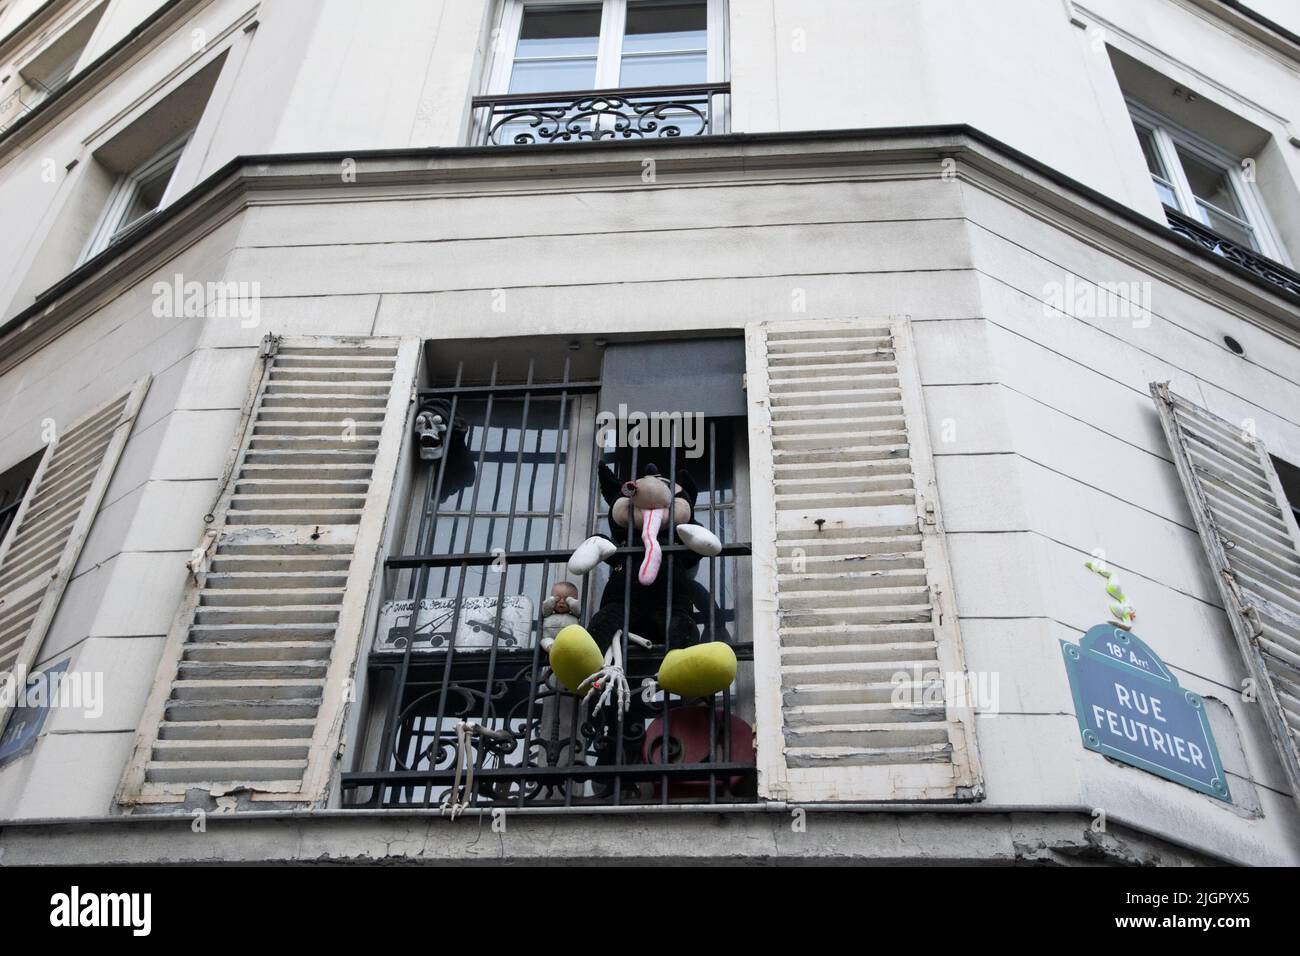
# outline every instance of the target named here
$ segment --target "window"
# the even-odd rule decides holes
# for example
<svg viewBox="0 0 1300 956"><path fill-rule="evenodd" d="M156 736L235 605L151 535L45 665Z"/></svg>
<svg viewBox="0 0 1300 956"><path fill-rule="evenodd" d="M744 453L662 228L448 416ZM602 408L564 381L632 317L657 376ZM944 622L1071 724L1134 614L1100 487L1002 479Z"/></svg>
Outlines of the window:
<svg viewBox="0 0 1300 956"><path fill-rule="evenodd" d="M1293 516L1300 522L1300 468L1288 462L1274 456L1271 460L1278 477L1286 501Z"/></svg>
<svg viewBox="0 0 1300 956"><path fill-rule="evenodd" d="M190 135L186 133L182 138L170 144L137 168L120 176L116 183L100 224L83 258L88 258L106 247L133 225L160 208Z"/></svg>
<svg viewBox="0 0 1300 956"><path fill-rule="evenodd" d="M1280 261L1281 252L1267 224L1263 208L1255 191L1242 172L1242 161L1147 109L1131 102L1130 107L1134 125L1148 169L1162 203L1233 243Z"/></svg>
<svg viewBox="0 0 1300 956"><path fill-rule="evenodd" d="M102 189L102 211L97 225L83 248L78 264L101 252L170 201L176 191L175 177L214 89L227 53L222 51L106 141L94 149L96 175L92 178L95 188Z"/></svg>
<svg viewBox="0 0 1300 956"><path fill-rule="evenodd" d="M0 474L0 545L7 535L44 453L41 451Z"/></svg>
<svg viewBox="0 0 1300 956"><path fill-rule="evenodd" d="M393 555L369 668L368 749L356 771L342 775L346 805L387 807L438 806L451 800L458 773L473 767L473 792L463 795L478 805L523 806L737 801L753 799L752 704L743 689L753 648L749 642L746 439L742 382L743 342L734 337L677 343L586 344L576 352L521 343L515 348L444 342L430 345L430 386L421 391L421 408L433 408L449 425L439 458L419 470L405 555ZM579 577L566 567L574 548L593 533L611 533L602 467L619 478L644 475L651 464L671 482L698 487L693 519L722 539L722 554L691 560L684 545L665 545L660 577L674 609L684 609L698 642L724 641L741 661L736 686L716 695L712 706L659 692L648 700L638 691L664 658L668 637L638 625L657 646L647 650L627 643L625 668L634 699L624 719L593 718L579 697L556 685L543 646L566 621L546 609L555 585L574 587L573 619L589 625L598 608L606 609L611 576L641 563L640 547ZM692 424L667 425L645 443L606 421L636 422L624 397L640 395L637 412L664 413L663 396L671 393L681 412L697 411ZM709 367L703 376L655 394L624 373L649 366L667 370L673 348ZM473 723L483 731L468 741L458 735L458 726Z"/></svg>
<svg viewBox="0 0 1300 956"><path fill-rule="evenodd" d="M18 68L18 84L0 104L0 124L6 124L34 108L67 83L86 49L107 5L102 2Z"/></svg>
<svg viewBox="0 0 1300 956"><path fill-rule="evenodd" d="M518 115L495 121L502 111L492 111L488 142L501 143L694 134L712 131L718 120L713 98L724 92L724 0L605 0L601 2L506 0L499 35L505 37L491 72L490 97L476 98L476 106L490 106L503 100ZM578 101L576 93L619 90L620 96Z"/></svg>
<svg viewBox="0 0 1300 956"><path fill-rule="evenodd" d="M515 40L511 56L502 64L504 74L498 88L511 93L532 93L624 87L641 87L703 83L721 78L720 47L709 40L720 33L718 4L709 0L606 0L602 3L582 2L510 3L502 29Z"/></svg>

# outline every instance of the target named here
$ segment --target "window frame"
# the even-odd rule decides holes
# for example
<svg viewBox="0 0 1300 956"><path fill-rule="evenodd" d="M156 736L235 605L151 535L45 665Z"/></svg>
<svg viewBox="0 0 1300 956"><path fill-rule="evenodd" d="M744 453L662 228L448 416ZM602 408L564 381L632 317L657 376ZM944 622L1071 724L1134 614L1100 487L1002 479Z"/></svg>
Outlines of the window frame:
<svg viewBox="0 0 1300 956"><path fill-rule="evenodd" d="M524 11L529 7L556 7L599 4L601 8L601 30L596 52L596 73L591 90L651 88L655 87L623 87L619 81L625 33L628 0L503 0L500 19L495 34L497 38L486 91L490 94L507 94L514 65ZM706 64L706 84L725 82L729 68L726 38L726 0L705 0L707 8ZM568 90L549 90L544 92L572 92Z"/></svg>
<svg viewBox="0 0 1300 956"><path fill-rule="evenodd" d="M1178 151L1183 150L1199 160L1223 172L1231 194L1242 212L1242 217L1214 206L1218 213L1241 223L1255 239L1255 247L1251 251L1289 266L1290 262L1257 188L1242 175L1242 159L1217 146L1155 111L1131 99L1126 100L1133 126L1150 132L1154 148L1166 175L1165 180L1177 200L1177 211L1195 220L1207 229L1217 232L1213 226L1204 222L1200 214L1200 204L1204 202L1194 194ZM1154 181L1155 175L1148 170L1148 176Z"/></svg>
<svg viewBox="0 0 1300 956"><path fill-rule="evenodd" d="M164 208L171 199L175 176L185 150L193 136L195 130L191 129L167 144L134 169L117 177L97 224L78 262L78 266L109 247L118 236L132 225L157 210ZM170 165L172 170L157 207L130 222L122 221L137 196L142 183Z"/></svg>
<svg viewBox="0 0 1300 956"><path fill-rule="evenodd" d="M492 494L492 479L481 469L489 454L523 455L519 448L493 448L487 435L466 452L480 462L473 482L441 500L443 461L410 463L418 471L407 488L403 522L385 559L381 600L451 600L459 605L450 630L457 634L465 601L521 594L541 602L549 585L568 580L579 587L577 616L585 622L596 609L608 583L603 565L580 577L565 571L565 563L575 547L591 535L607 533L606 508L598 487L597 466L606 456L608 443L598 441L605 372L603 355L596 374L574 373L566 359L563 373L536 376L530 359L526 380L499 380L495 358L477 366L464 361L448 380L426 366L417 396L452 400L452 416L460 418L459 402L488 401L487 417L494 415L493 402L524 403L525 431L537 427L528 415L537 416L545 429L556 418L555 409L529 412L528 405L544 395L562 394L565 443L544 453L563 458L563 479L552 476L553 528L543 543L522 545L510 526L524 517L516 505L520 479L496 477L498 491L511 501L507 514L493 498L485 505L480 493ZM381 645L381 633L372 631L367 654L357 665L370 673L389 671L377 692L367 691L352 737L359 758L341 776L344 808L437 806L448 793L449 767L406 768L394 755L425 759L427 753L410 745L449 736L458 718L439 701L436 712L414 712L414 703L438 699L430 685L454 686L469 675L451 670L452 661L487 662L489 679L520 663L505 659L512 653L532 654L535 671L529 693L539 702L556 694L547 688L541 604L534 605L530 647L497 646L464 660L454 637L449 649L413 652L417 614L410 615L412 629L401 647ZM720 620L720 639L735 648L741 662L750 662L746 637L753 627L751 576L735 562L750 560L749 425L747 416L721 416L709 425L730 428L727 462L731 471L732 500L697 504L696 520L724 539L723 553L702 563L699 580L706 580L711 601L723 586L733 608L732 621ZM491 555L504 561L507 576L523 560L542 570L540 593L521 581L517 589L507 578L485 591L472 582L468 570L485 564L473 532L474 521L499 521L506 547L491 547ZM473 798L479 807L524 807L537 795L544 806L619 805L623 797L584 793L590 776L581 762L555 778L564 793L529 794L522 785L518 793ZM708 776L708 791L685 799L690 803L737 803L735 791L754 783L724 783L754 773L752 764L742 773L730 768L731 734L719 727L717 742L726 753L717 770L686 781L697 786ZM751 671L742 665L732 686L718 694L722 712L754 725L756 709ZM637 761L635 749L621 752L620 771L667 789L668 777L654 763ZM507 771L501 779L524 781L533 770L551 765L525 747L523 766L502 762L494 769ZM445 519L467 522L440 545L435 523ZM661 693L659 704L669 711L687 707L688 699ZM519 717L505 710L480 718L493 728ZM578 697L564 692L556 699L556 715L567 714ZM707 454L709 487L714 487L714 469L723 469L723 458ZM658 804L661 790L631 799L636 806ZM629 648L628 667L646 668L640 649ZM454 340L425 340L425 345L455 353ZM545 337L556 358L564 355L561 336ZM475 745L475 758L483 771L488 750ZM615 767L600 766L605 779L618 779ZM635 746L635 734L625 738L620 728L619 745ZM544 713L529 707L528 720L546 720ZM734 542L725 533L726 516L733 521ZM424 689L424 696L408 701L412 686ZM470 415L470 427L485 427L477 415ZM456 499L470 496L469 514ZM732 336L736 330L720 329L717 334ZM461 378L471 367L477 374Z"/></svg>

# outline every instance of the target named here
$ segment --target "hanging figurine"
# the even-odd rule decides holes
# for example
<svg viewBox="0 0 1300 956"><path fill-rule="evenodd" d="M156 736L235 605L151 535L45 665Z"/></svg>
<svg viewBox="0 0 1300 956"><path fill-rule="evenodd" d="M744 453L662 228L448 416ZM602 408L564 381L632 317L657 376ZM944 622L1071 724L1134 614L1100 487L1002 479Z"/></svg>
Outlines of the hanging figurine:
<svg viewBox="0 0 1300 956"><path fill-rule="evenodd" d="M737 669L733 650L722 641L700 644L691 574L703 556L717 556L723 547L717 536L694 520L698 489L689 473L679 469L675 485L659 474L654 464L648 464L641 479L620 480L606 465L599 466L600 491L609 508L609 536L595 535L583 542L568 560L569 572L584 576L604 560L611 563L610 577L587 629L575 624L562 629L549 650L552 669L565 688L595 700L593 713L613 703L620 713L627 712L631 697L622 657L623 631L626 619L627 641L645 648L663 644L666 636L672 648L661 664L657 687L688 697L705 697L729 687ZM621 544L640 550L641 557L628 582L628 558L615 556ZM666 559L662 548L671 544L669 527L688 550L671 552Z"/></svg>

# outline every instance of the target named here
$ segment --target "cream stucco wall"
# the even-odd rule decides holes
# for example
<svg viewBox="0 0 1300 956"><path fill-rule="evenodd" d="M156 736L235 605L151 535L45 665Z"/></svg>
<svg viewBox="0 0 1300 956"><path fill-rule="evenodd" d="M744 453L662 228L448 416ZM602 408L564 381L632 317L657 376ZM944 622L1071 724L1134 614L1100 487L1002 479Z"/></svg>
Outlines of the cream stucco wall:
<svg viewBox="0 0 1300 956"><path fill-rule="evenodd" d="M227 61L173 195L175 200L241 155L338 150L313 165L244 170L253 186L209 225L176 226L176 247L107 261L86 303L50 308L60 333L0 374L0 469L36 451L44 420L67 421L147 372L155 381L39 659L105 672L112 706L94 726L62 713L46 727L35 752L0 771L0 819L106 816L199 532L230 444L259 338L268 333L417 335L425 339L718 329L789 317L799 289L809 317L911 316L969 667L1002 676L1002 712L977 719L989 808L1064 808L1085 816L1097 807L1154 836L1237 862L1300 862L1300 820L1258 715L1235 694L1244 675L1145 387L1160 379L1222 416L1253 419L1275 452L1300 463L1300 340L1294 308L1069 193L1009 156L959 161L955 181L940 163L955 144L899 134L907 149L849 139L839 160L809 142L656 146L657 181L643 182L643 148L555 154L357 159L355 182L341 176L351 152L463 145L468 103L489 52L489 4L393 0L382 18L347 0L264 0L251 25L252 3L213 0L83 104L0 154L0 299L11 317L69 268L78 232L97 216L92 154L104 137L218 48L192 49L193 28L229 38ZM1102 37L1154 69L1178 76L1273 135L1282 175L1295 175L1296 69L1171 0L989 3L731 0L733 129L755 133L966 123L1138 212L1159 215ZM1224 702L1245 755L1230 768L1243 804L1233 808L1082 750L1057 646L1106 616L1098 585L1081 563L1098 546L1124 571L1144 622L1141 633L1190 688ZM258 283L260 323L155 317L152 282L173 277ZM1053 313L1046 289L1070 276L1085 284L1137 281L1150 291L1149 323ZM107 22L117 31L151 5L115 2ZM1241 359L1222 347L1225 334L1246 346ZM493 310L495 290L506 290L507 312Z"/></svg>

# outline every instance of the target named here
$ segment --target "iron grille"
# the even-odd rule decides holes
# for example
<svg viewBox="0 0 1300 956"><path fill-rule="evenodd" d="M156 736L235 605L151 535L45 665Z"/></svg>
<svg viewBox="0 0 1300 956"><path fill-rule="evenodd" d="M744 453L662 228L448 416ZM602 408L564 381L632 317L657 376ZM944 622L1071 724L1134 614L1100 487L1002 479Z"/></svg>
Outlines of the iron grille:
<svg viewBox="0 0 1300 956"><path fill-rule="evenodd" d="M603 140L625 140L705 135L723 132L723 119L730 83L524 94L506 94L474 97L472 105L483 145L525 145Z"/></svg>
<svg viewBox="0 0 1300 956"><path fill-rule="evenodd" d="M1167 205L1165 211L1170 230L1177 235L1217 255L1254 276L1267 282L1293 297L1300 298L1300 274L1289 268L1217 233L1196 220Z"/></svg>
<svg viewBox="0 0 1300 956"><path fill-rule="evenodd" d="M595 532L604 516L597 492L597 466L603 461L639 474L646 458L658 455L670 480L677 481L678 432L670 449L619 448L578 453L579 435L590 437L582 400L600 393L599 379L574 380L567 360L554 381L536 381L533 360L521 382L501 381L496 361L484 382L471 384L461 362L450 385L420 390L421 401L442 401L454 428L421 496L415 551L386 560L388 574L404 580L405 603L381 625L369 660L370 718L382 728L369 767L341 777L347 806L436 808L447 801L460 767L474 766L471 805L518 807L752 801L755 778L751 729L736 715L737 696L729 689L704 704L663 695L642 699L641 681L654 675L669 645L644 650L622 643L633 704L625 718L593 720L582 700L557 685L540 644L548 623L541 607L553 582L565 579L573 542ZM708 420L695 518L723 540L723 552L695 567L692 581L700 639L730 642L746 678L753 651L743 632L736 583L747 575L748 543L736 542L736 500L728 454L732 420ZM578 618L587 623L602 584L603 565L581 580ZM624 541L613 560L626 562L628 583L642 552ZM456 728L471 721L483 730L474 739L459 738ZM666 545L663 573L673 573L668 557L686 546Z"/></svg>

